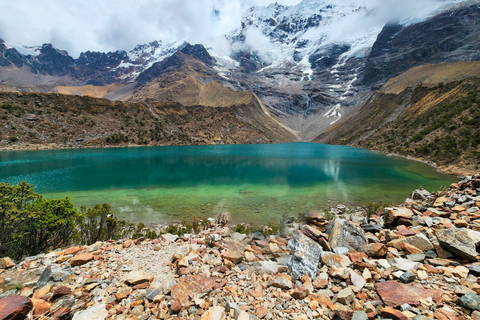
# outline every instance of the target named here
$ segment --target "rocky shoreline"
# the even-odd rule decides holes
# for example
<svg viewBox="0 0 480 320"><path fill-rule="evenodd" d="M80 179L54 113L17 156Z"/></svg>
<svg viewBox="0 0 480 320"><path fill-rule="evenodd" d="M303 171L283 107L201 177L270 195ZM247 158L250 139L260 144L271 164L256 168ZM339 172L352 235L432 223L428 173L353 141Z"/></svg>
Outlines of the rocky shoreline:
<svg viewBox="0 0 480 320"><path fill-rule="evenodd" d="M279 235L266 236L260 233L247 235L233 232L230 227L218 221L199 233L180 236L165 234L158 238L99 242L89 246L76 246L26 258L16 264L8 258L0 259L0 319L158 319L180 318L185 319L386 319L480 319L480 254L476 251L480 241L480 175L467 177L443 191L431 194L425 190L415 190L402 206L382 209L367 220L363 213L338 210L336 216L310 211L305 214L306 223L289 222Z"/></svg>

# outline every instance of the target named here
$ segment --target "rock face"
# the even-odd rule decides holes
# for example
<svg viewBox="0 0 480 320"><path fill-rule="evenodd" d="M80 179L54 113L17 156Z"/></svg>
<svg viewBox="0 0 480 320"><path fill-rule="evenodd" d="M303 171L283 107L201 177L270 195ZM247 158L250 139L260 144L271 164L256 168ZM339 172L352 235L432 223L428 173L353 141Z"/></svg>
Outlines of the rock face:
<svg viewBox="0 0 480 320"><path fill-rule="evenodd" d="M438 240L443 249L444 249L458 257L466 259L473 261L476 261L476 256L479 254L476 250L476 246L478 242L474 241L466 229L450 228L452 229L448 229L438 230L436 234Z"/></svg>
<svg viewBox="0 0 480 320"><path fill-rule="evenodd" d="M29 298L15 295L14 295L1 299L0 300L0 319L5 320L21 320L25 319L27 315L33 307L33 305Z"/></svg>
<svg viewBox="0 0 480 320"><path fill-rule="evenodd" d="M319 244L315 242L300 232L295 232L292 236L288 243L288 247L292 252L292 256L288 264L289 273L294 279L298 279L309 274L310 278L314 278L318 270L318 263L319 263L322 250Z"/></svg>
<svg viewBox="0 0 480 320"><path fill-rule="evenodd" d="M343 219L335 218L328 223L327 228L327 233L329 237L329 243L332 248L339 247L346 247L352 250L360 252L364 251L363 247L365 246L366 242L365 236L363 230L352 223L347 221Z"/></svg>

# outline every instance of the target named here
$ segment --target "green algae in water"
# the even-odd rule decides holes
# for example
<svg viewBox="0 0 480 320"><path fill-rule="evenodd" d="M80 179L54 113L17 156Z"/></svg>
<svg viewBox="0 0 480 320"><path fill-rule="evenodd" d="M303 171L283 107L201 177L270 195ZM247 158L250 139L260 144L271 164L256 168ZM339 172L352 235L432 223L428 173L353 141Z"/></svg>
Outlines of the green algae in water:
<svg viewBox="0 0 480 320"><path fill-rule="evenodd" d="M91 149L42 151L16 151L0 152L0 181L15 183L24 180L35 185L37 191L49 198L60 198L69 195L76 206L107 202L111 204L117 216L128 220L150 222L190 221L192 217L210 217L225 211L230 212L235 220L253 223L277 222L284 215L294 215L301 214L310 209L325 209L331 203L341 203L351 205L360 205L366 202L378 201L398 203L403 202L412 190L421 186L432 192L455 181L454 177L437 173L434 168L424 164L355 148L307 143L292 143L272 145L241 145Z"/></svg>

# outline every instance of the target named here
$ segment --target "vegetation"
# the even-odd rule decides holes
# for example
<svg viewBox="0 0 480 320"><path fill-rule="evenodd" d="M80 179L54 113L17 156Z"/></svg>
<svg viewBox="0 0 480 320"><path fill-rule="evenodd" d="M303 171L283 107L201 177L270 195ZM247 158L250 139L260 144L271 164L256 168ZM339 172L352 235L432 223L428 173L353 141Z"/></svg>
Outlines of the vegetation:
<svg viewBox="0 0 480 320"><path fill-rule="evenodd" d="M139 232L133 225L114 217L109 204L96 205L92 208L81 207L79 211L75 208L69 198L49 200L34 192L33 186L23 181L17 185L13 185L6 183L0 183L0 256L6 255L16 259L30 255L35 255L46 250L69 245L73 243L91 244L97 241L103 241L109 239L118 239L131 236L133 232ZM153 235L151 230L148 235Z"/></svg>

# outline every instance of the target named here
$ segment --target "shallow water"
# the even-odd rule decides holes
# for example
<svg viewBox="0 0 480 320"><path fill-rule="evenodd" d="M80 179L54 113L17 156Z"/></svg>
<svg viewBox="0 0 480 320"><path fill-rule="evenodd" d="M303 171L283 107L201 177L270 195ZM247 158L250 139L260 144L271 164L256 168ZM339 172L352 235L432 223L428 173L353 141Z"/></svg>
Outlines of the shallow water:
<svg viewBox="0 0 480 320"><path fill-rule="evenodd" d="M366 202L377 201L402 203L412 190L421 186L432 192L455 181L454 177L438 173L435 169L425 164L355 148L308 143L290 143L266 145L233 145L123 148L34 151L0 151L0 182L17 183L24 180L35 185L36 190L48 198L59 198L68 195L76 206L107 202L111 204L117 217L135 221L151 222L190 221L192 217L211 217L220 212L229 211L235 220L255 223L276 222L285 214L292 215L301 214L310 209L324 209L334 203L360 205Z"/></svg>

